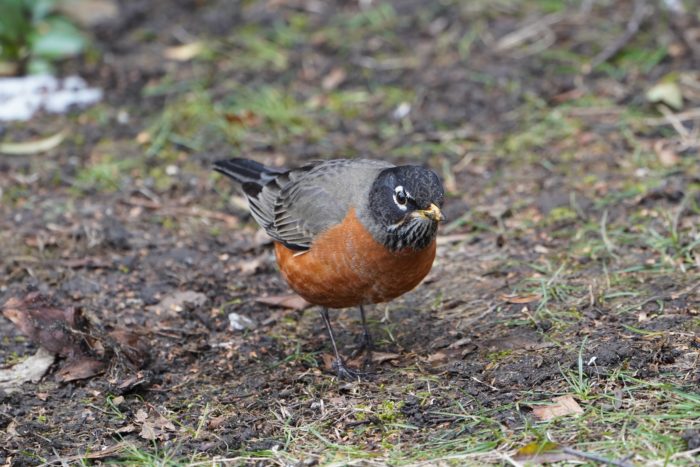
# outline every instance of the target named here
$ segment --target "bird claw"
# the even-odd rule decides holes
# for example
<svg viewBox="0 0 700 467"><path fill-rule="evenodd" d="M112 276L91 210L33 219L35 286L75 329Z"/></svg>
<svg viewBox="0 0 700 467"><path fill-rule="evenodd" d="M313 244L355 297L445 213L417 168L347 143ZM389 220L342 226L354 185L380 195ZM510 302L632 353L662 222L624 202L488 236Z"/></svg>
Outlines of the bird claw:
<svg viewBox="0 0 700 467"><path fill-rule="evenodd" d="M346 366L346 364L341 360L337 359L333 361L333 368L336 372L339 379L350 381L360 381L362 378L367 376L367 373L352 369Z"/></svg>
<svg viewBox="0 0 700 467"><path fill-rule="evenodd" d="M370 334L365 333L362 338L362 340L357 347L353 352L352 356L353 358L359 355L364 352L365 354L365 360L371 361L371 355L375 348L374 343L372 338Z"/></svg>

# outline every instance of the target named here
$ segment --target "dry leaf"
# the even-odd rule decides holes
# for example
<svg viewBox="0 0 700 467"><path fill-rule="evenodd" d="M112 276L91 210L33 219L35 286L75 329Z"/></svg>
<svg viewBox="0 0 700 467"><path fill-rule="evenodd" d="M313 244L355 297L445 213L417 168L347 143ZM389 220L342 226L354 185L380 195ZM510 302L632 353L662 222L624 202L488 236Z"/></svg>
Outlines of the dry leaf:
<svg viewBox="0 0 700 467"><path fill-rule="evenodd" d="M86 323L79 312L70 306L62 308L53 303L49 298L34 292L23 298L11 297L2 308L3 315L7 318L25 335L32 341L53 353L70 358L77 355L81 355L84 351L81 340L77 338L73 330L85 331Z"/></svg>
<svg viewBox="0 0 700 467"><path fill-rule="evenodd" d="M136 366L140 368L146 365L150 359L150 347L148 343L137 334L124 328L116 328L108 333L108 336L113 339L116 347Z"/></svg>
<svg viewBox="0 0 700 467"><path fill-rule="evenodd" d="M141 426L141 430L139 436L147 440L155 440L157 437L155 429L151 423L147 421L143 421Z"/></svg>
<svg viewBox="0 0 700 467"><path fill-rule="evenodd" d="M533 414L539 419L545 421L557 417L569 415L579 415L583 413L583 410L577 402L569 394L568 395L552 398L553 404L533 407Z"/></svg>
<svg viewBox="0 0 700 467"><path fill-rule="evenodd" d="M124 394L133 390L136 386L146 387L150 385L153 381L153 373L150 371L140 371L135 374L130 375L116 384L114 388L115 393Z"/></svg>
<svg viewBox="0 0 700 467"><path fill-rule="evenodd" d="M463 338L458 340L452 343L448 346L448 349L454 349L459 348L472 343L472 338L470 337L465 337Z"/></svg>
<svg viewBox="0 0 700 467"><path fill-rule="evenodd" d="M662 81L648 90L646 94L646 98L649 102L656 103L663 103L676 110L682 109L683 105L683 97L682 92L678 84L674 81Z"/></svg>
<svg viewBox="0 0 700 467"><path fill-rule="evenodd" d="M55 379L59 382L67 382L89 378L103 372L105 368L105 364L101 361L90 357L83 357L67 362L60 370L56 372Z"/></svg>
<svg viewBox="0 0 700 467"><path fill-rule="evenodd" d="M401 356L399 354L386 352L372 352L372 362L380 364L386 361L398 360Z"/></svg>
<svg viewBox="0 0 700 467"><path fill-rule="evenodd" d="M241 276L247 276L254 275L261 267L264 263L264 256L262 255L249 260L239 261L236 265L240 272Z"/></svg>
<svg viewBox="0 0 700 467"><path fill-rule="evenodd" d="M164 52L165 59L182 62L191 60L201 53L204 47L202 42L193 42L191 43L178 46L168 47Z"/></svg>
<svg viewBox="0 0 700 467"><path fill-rule="evenodd" d="M0 143L0 153L10 155L30 155L48 151L56 147L61 144L65 137L63 130L49 137L42 139L24 142L14 143Z"/></svg>
<svg viewBox="0 0 700 467"><path fill-rule="evenodd" d="M329 371L333 370L333 363L335 359L334 355L327 353L325 353L321 355L323 362L323 366L325 370Z"/></svg>
<svg viewBox="0 0 700 467"><path fill-rule="evenodd" d="M654 143L653 147L659 161L664 167L671 167L676 165L680 162L680 158L674 150L669 147L664 140L659 140Z"/></svg>
<svg viewBox="0 0 700 467"><path fill-rule="evenodd" d="M22 384L29 381L36 383L40 380L55 360L54 354L40 347L37 352L32 356L8 369L4 369L0 370L0 390L4 390L8 394L19 391Z"/></svg>
<svg viewBox="0 0 700 467"><path fill-rule="evenodd" d="M428 356L427 361L429 363L433 365L441 364L447 361L448 360L448 356L446 353L439 351Z"/></svg>
<svg viewBox="0 0 700 467"><path fill-rule="evenodd" d="M500 299L508 303L519 304L523 304L535 302L541 300L541 296L536 293L525 295L524 296L512 295L501 295Z"/></svg>
<svg viewBox="0 0 700 467"><path fill-rule="evenodd" d="M221 415L217 417L214 417L209 420L207 425L209 429L216 429L218 428L226 422L229 418L229 416L225 415Z"/></svg>
<svg viewBox="0 0 700 467"><path fill-rule="evenodd" d="M207 296L202 293L191 291L179 291L163 299L159 304L147 307L147 310L154 312L157 314L177 312L181 311L189 304L196 307L202 307L208 300Z"/></svg>
<svg viewBox="0 0 700 467"><path fill-rule="evenodd" d="M69 0L56 3L60 11L74 20L81 26L85 28L91 28L119 17L119 6L115 0Z"/></svg>
<svg viewBox="0 0 700 467"><path fill-rule="evenodd" d="M343 69L339 67L335 67L326 75L322 81L322 87L325 91L329 91L335 89L344 81L346 77L346 73Z"/></svg>
<svg viewBox="0 0 700 467"><path fill-rule="evenodd" d="M289 295L285 295L261 297L255 299L256 302L268 305L275 306L297 310L302 310L307 308L312 305L297 294L290 294Z"/></svg>
<svg viewBox="0 0 700 467"><path fill-rule="evenodd" d="M127 424L127 425L116 430L115 433L117 433L122 434L135 432L137 429L135 425L131 424Z"/></svg>

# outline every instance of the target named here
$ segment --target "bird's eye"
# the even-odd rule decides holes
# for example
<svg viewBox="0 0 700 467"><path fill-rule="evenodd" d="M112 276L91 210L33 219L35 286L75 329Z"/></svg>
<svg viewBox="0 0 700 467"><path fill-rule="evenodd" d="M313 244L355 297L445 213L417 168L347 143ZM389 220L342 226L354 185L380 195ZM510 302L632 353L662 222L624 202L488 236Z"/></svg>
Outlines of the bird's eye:
<svg viewBox="0 0 700 467"><path fill-rule="evenodd" d="M396 199L399 205L405 205L407 202L407 197L404 190L402 189L396 191Z"/></svg>
<svg viewBox="0 0 700 467"><path fill-rule="evenodd" d="M393 198L396 205L402 210L406 210L409 196L404 189L403 186L397 186L394 191L394 195Z"/></svg>

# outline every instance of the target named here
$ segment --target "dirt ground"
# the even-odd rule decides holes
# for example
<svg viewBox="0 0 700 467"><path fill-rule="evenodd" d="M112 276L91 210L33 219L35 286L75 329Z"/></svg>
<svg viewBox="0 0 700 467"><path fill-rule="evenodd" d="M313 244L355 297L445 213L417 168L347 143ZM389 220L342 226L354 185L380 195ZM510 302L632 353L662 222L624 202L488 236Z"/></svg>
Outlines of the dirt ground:
<svg viewBox="0 0 700 467"><path fill-rule="evenodd" d="M700 448L700 21L696 10L674 13L667 2L314 1L137 0L122 2L119 16L93 28L94 46L83 58L61 64L61 74L77 73L105 91L104 103L63 116L42 115L26 123L0 126L2 142L22 142L64 132L66 140L45 154L0 157L0 300L7 318L0 318L0 369L12 368L38 352L38 342L57 356L44 378L10 394L0 392L0 464L259 465L539 464L698 465ZM448 193L435 266L425 282L410 294L370 309L370 325L378 347L368 376L361 382L338 381L330 368L330 345L317 309L299 304L278 274L269 242L258 232L238 191L210 169L213 160L236 155L287 167L315 159L365 156L400 163L426 164L442 175ZM333 313L341 348L356 366L362 327L355 309ZM231 329L230 313L249 319L245 330Z"/></svg>

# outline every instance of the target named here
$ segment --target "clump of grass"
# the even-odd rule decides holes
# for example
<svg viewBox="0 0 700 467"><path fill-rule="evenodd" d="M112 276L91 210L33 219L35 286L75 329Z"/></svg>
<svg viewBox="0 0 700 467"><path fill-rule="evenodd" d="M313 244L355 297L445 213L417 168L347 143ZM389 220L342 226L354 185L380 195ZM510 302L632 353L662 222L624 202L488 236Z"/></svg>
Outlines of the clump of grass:
<svg viewBox="0 0 700 467"><path fill-rule="evenodd" d="M50 71L51 62L79 54L86 47L86 39L68 19L56 12L57 0L1 0L0 5L0 65L5 61L5 66L0 68L18 75Z"/></svg>

